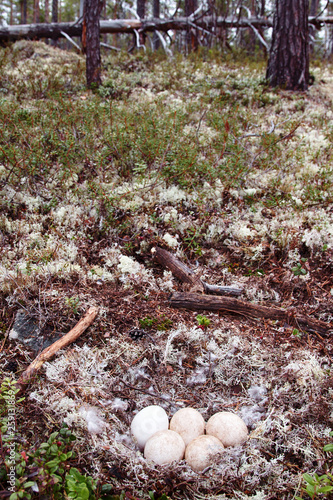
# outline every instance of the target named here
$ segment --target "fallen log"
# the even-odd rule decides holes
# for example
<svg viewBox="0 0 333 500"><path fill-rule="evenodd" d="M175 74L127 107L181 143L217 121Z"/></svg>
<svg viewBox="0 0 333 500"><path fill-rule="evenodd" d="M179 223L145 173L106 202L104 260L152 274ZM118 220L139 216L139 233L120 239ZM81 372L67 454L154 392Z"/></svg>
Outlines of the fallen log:
<svg viewBox="0 0 333 500"><path fill-rule="evenodd" d="M18 381L18 385L22 391L28 383L29 383L33 376L37 374L43 363L50 359L60 350L73 342L92 324L98 313L98 307L90 307L85 316L66 334L41 352L22 374Z"/></svg>
<svg viewBox="0 0 333 500"><path fill-rule="evenodd" d="M105 20L100 20L100 33L133 33L135 30L143 32L150 32L159 31L166 32L170 30L186 30L192 27L196 27L207 30L215 30L217 28L229 29L227 28L247 28L272 27L273 23L271 18L258 18L252 17L248 18L226 17L205 16L198 19L184 17L165 19L151 18L153 19L127 19ZM31 39L35 40L43 38L55 39L68 36L70 37L82 35L82 22L74 22L72 23L48 23L0 26L0 42L6 42L15 41L21 39ZM333 16L327 16L325 17L310 17L309 22L319 29L324 24L333 24Z"/></svg>
<svg viewBox="0 0 333 500"><path fill-rule="evenodd" d="M151 251L153 258L163 266L169 269L176 278L188 285L191 292L206 293L212 293L222 295L230 294L231 295L238 296L242 293L242 289L237 287L229 286L210 285L201 280L200 278L183 263L172 254L166 250L155 246Z"/></svg>
<svg viewBox="0 0 333 500"><path fill-rule="evenodd" d="M325 335L333 333L333 324L324 322L320 320L315 319L308 316L299 314L292 310L288 310L276 307L269 307L251 303L230 297L219 297L199 294L197 293L183 293L176 292L171 295L169 299L171 307L190 309L193 310L205 310L223 312L231 312L253 318L260 318L276 320L286 323L298 329L317 333L321 335Z"/></svg>
<svg viewBox="0 0 333 500"><path fill-rule="evenodd" d="M191 26L195 25L207 29L215 27L249 27L249 22L254 26L272 26L272 20L253 18L249 19L223 18L225 17L218 18L210 16L206 16L198 20L185 17L166 19L160 19L156 18L148 19L127 19L105 20L100 20L100 33L132 33L136 30L144 32L164 31L173 30L186 30ZM66 33L70 37L82 35L82 22L76 23L47 23L23 25L14 25L0 26L0 41L13 41L24 38L34 39L47 38L54 39L64 37Z"/></svg>

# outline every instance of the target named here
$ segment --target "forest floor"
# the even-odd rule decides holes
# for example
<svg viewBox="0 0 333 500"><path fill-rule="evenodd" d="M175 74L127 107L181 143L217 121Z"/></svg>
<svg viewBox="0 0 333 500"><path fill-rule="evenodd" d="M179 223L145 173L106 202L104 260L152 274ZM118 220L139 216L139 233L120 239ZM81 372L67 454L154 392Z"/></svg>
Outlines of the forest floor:
<svg viewBox="0 0 333 500"><path fill-rule="evenodd" d="M41 349L72 328L92 305L100 309L96 320L80 338L44 365L16 405L17 472L21 487L35 498L67 498L65 490L56 495L50 472L46 482L32 472L36 464L36 449L65 423L76 437L71 446L76 455L64 459L64 469L56 473L62 477L72 466L103 484L112 484L112 494L133 498L163 498L163 494L176 499L292 499L296 495L308 498L302 474L325 474L332 469L332 454L322 450L332 440L333 418L332 332L333 328L333 92L333 69L328 63L310 68L316 80L307 92L295 93L267 88L264 81L265 63L225 58L213 53L185 58L150 54L105 56L103 63L103 85L95 92L85 90L84 57L35 42L21 41L0 52L0 378L17 380ZM150 404L160 404L171 417L177 409L190 406L198 409L206 420L217 411L232 411L243 418L250 432L244 445L228 449L203 473L196 473L183 461L160 467L146 461L137 449L128 429L135 412ZM155 246L167 248L207 283L243 288L242 301L290 310L290 319L299 313L327 323L327 334L302 330L291 321L286 323L224 312L192 311L170 307L170 294L186 289L173 275L152 259L151 250ZM17 338L14 327L18 311L35 324L39 344ZM0 468L0 497L8 491L8 469ZM7 407L2 396L0 411L3 435L6 431ZM88 432L90 415L101 432ZM4 460L9 452L5 439L0 448ZM207 326L202 326L198 313L207 317Z"/></svg>

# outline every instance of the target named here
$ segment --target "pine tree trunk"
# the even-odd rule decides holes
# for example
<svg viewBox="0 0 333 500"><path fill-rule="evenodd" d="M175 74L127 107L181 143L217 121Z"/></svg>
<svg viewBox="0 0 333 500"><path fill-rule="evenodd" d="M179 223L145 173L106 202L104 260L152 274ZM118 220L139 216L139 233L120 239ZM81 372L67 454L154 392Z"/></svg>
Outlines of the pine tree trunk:
<svg viewBox="0 0 333 500"><path fill-rule="evenodd" d="M155 18L159 18L160 16L160 0L153 0L153 17ZM153 44L154 50L157 50L159 48L160 44L160 40L158 36L155 31L153 38Z"/></svg>
<svg viewBox="0 0 333 500"><path fill-rule="evenodd" d="M39 4L39 0L34 0L33 13L33 22L36 24L38 24L40 20Z"/></svg>
<svg viewBox="0 0 333 500"><path fill-rule="evenodd" d="M100 23L99 23L102 6L102 2L99 0L85 0L85 7L84 20L86 43L86 79L88 87L98 87L101 83L101 66L100 43Z"/></svg>
<svg viewBox="0 0 333 500"><path fill-rule="evenodd" d="M273 25L273 31L272 42L266 76L270 86L274 87L278 86L290 90L307 90L309 81L309 29L308 22L309 0L276 0L276 4Z"/></svg>
<svg viewBox="0 0 333 500"><path fill-rule="evenodd" d="M49 0L45 0L45 4L44 11L45 11L44 18L45 23L49 23Z"/></svg>
<svg viewBox="0 0 333 500"><path fill-rule="evenodd" d="M145 15L145 0L137 0L137 13L140 18L140 19L144 19Z"/></svg>
<svg viewBox="0 0 333 500"><path fill-rule="evenodd" d="M141 20L145 18L145 0L137 0L137 14ZM144 33L140 32L139 35L139 41L140 45L145 45L146 37L146 36Z"/></svg>
<svg viewBox="0 0 333 500"><path fill-rule="evenodd" d="M21 24L27 24L27 0L21 0L20 4L21 18Z"/></svg>
<svg viewBox="0 0 333 500"><path fill-rule="evenodd" d="M187 49L190 53L192 51L196 51L198 47L198 35L197 30L192 29L194 28L189 28L189 29L186 35L186 43ZM197 0L185 0L185 17L189 17L192 13L194 13L198 6L198 4Z"/></svg>
<svg viewBox="0 0 333 500"><path fill-rule="evenodd" d="M58 0L52 0L52 12L51 17L52 23L58 23ZM58 44L58 39L52 39L51 44L52 46L56 47Z"/></svg>
<svg viewBox="0 0 333 500"><path fill-rule="evenodd" d="M27 24L27 0L21 0L20 4L21 16L21 24Z"/></svg>
<svg viewBox="0 0 333 500"><path fill-rule="evenodd" d="M13 21L13 4L12 0L10 2L10 23L8 24L12 25L14 24Z"/></svg>

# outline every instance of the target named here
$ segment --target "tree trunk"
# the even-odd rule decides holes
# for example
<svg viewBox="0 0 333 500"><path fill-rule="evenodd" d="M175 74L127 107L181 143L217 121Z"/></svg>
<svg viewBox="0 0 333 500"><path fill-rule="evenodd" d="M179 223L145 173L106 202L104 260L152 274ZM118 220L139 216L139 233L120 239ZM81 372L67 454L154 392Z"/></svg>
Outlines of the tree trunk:
<svg viewBox="0 0 333 500"><path fill-rule="evenodd" d="M308 22L309 0L276 0L276 4L273 23L273 33L269 59L266 76L270 86L274 87L278 86L290 90L307 90L309 81L309 26Z"/></svg>
<svg viewBox="0 0 333 500"><path fill-rule="evenodd" d="M49 23L49 0L45 0L45 12L44 17L45 23Z"/></svg>
<svg viewBox="0 0 333 500"><path fill-rule="evenodd" d="M102 2L99 0L85 0L84 24L84 28L86 39L86 45L85 49L86 53L86 78L88 88L97 87L101 84L101 66L100 43L100 15L102 7Z"/></svg>
<svg viewBox="0 0 333 500"><path fill-rule="evenodd" d="M52 0L52 12L51 17L52 23L58 23L58 0ZM51 44L56 47L58 43L58 39L56 38L54 39L52 39Z"/></svg>
<svg viewBox="0 0 333 500"><path fill-rule="evenodd" d="M137 14L141 20L145 18L145 0L137 0ZM145 44L146 39L146 35L142 32L140 32L139 35L139 41L140 45L144 46Z"/></svg>
<svg viewBox="0 0 333 500"><path fill-rule="evenodd" d="M137 13L140 18L140 19L144 19L145 15L145 0L137 0Z"/></svg>
<svg viewBox="0 0 333 500"><path fill-rule="evenodd" d="M40 20L39 7L39 0L34 0L33 13L33 22L36 24L38 24Z"/></svg>
<svg viewBox="0 0 333 500"><path fill-rule="evenodd" d="M52 0L52 23L58 23L58 0Z"/></svg>
<svg viewBox="0 0 333 500"><path fill-rule="evenodd" d="M13 1L11 0L10 3L10 20L9 24L11 25L15 24L13 22Z"/></svg>
<svg viewBox="0 0 333 500"><path fill-rule="evenodd" d="M160 16L160 0L153 0L153 17L158 19ZM153 39L153 46L154 50L158 50L158 49L160 46L160 40L157 34L155 33L154 32Z"/></svg>
<svg viewBox="0 0 333 500"><path fill-rule="evenodd" d="M21 3L21 24L27 24L27 0L22 0Z"/></svg>
<svg viewBox="0 0 333 500"><path fill-rule="evenodd" d="M187 32L186 35L186 45L187 49L189 52L197 50L198 46L198 35L197 31L193 27L189 27ZM185 17L189 17L190 15L194 13L198 6L197 0L185 0Z"/></svg>

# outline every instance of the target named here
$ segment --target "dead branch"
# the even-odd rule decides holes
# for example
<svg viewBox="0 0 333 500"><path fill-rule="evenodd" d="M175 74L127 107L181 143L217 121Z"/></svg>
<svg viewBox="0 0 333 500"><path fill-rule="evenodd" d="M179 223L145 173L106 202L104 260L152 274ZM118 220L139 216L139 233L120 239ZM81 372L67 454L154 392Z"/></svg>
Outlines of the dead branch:
<svg viewBox="0 0 333 500"><path fill-rule="evenodd" d="M169 299L171 306L178 308L184 308L194 310L204 310L230 312L254 318L262 318L276 320L284 322L299 329L303 329L310 332L316 332L323 335L333 333L333 324L314 319L305 315L298 314L293 311L280 308L263 306L243 301L230 297L218 297L198 294L196 293L173 293Z"/></svg>
<svg viewBox="0 0 333 500"><path fill-rule="evenodd" d="M230 295L238 296L242 293L242 289L235 287L228 286L210 285L204 282L183 263L168 251L158 247L154 247L151 251L154 259L163 266L168 268L172 273L176 277L181 281L189 286L191 292L208 293L223 295L229 294Z"/></svg>
<svg viewBox="0 0 333 500"><path fill-rule="evenodd" d="M29 383L32 378L39 370L43 364L45 362L52 358L59 350L74 342L92 323L98 314L98 307L90 307L85 316L66 334L41 352L22 374L18 381L18 385L23 389L25 385Z"/></svg>

